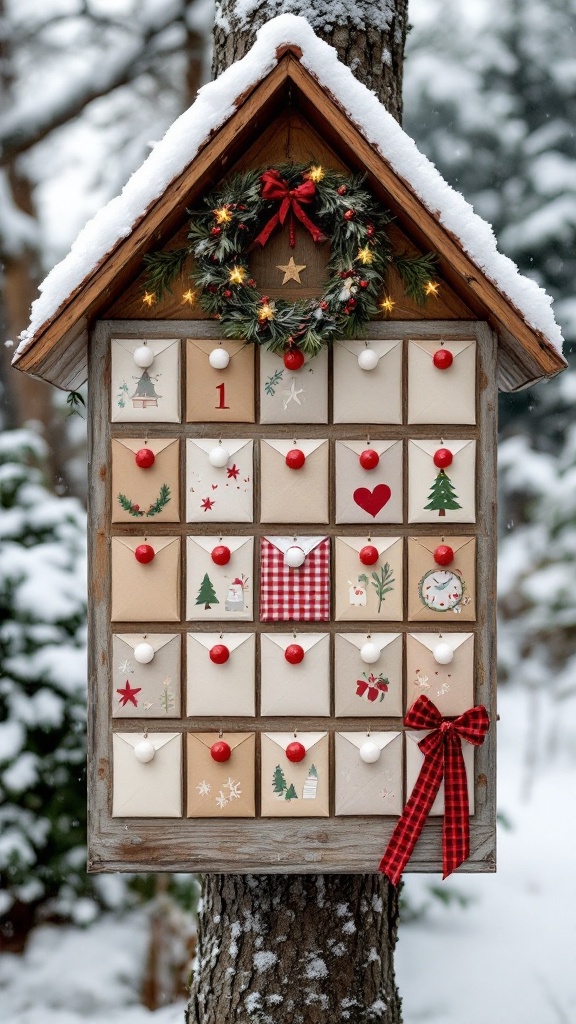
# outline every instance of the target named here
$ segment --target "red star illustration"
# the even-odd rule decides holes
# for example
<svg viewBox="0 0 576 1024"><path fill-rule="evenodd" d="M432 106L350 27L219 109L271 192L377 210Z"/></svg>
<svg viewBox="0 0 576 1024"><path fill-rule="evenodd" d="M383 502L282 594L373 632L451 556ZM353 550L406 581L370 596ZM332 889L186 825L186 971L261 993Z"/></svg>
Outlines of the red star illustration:
<svg viewBox="0 0 576 1024"><path fill-rule="evenodd" d="M136 707L139 706L135 695L142 690L139 688L131 688L128 680L127 679L125 688L117 689L117 693L121 695L120 702L122 707L126 706L129 701Z"/></svg>
<svg viewBox="0 0 576 1024"><path fill-rule="evenodd" d="M206 511L211 510L215 502L208 497L201 501L201 508Z"/></svg>
<svg viewBox="0 0 576 1024"><path fill-rule="evenodd" d="M240 472L239 468L233 463L232 467L227 469L227 475L229 479L231 478L235 480L239 476Z"/></svg>

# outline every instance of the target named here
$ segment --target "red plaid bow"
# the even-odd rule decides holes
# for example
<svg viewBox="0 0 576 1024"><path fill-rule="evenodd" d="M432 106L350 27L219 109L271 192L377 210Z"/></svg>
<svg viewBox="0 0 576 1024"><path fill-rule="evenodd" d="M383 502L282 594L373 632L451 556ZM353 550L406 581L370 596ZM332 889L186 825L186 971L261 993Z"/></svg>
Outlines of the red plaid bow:
<svg viewBox="0 0 576 1024"><path fill-rule="evenodd" d="M294 189L290 189L288 182L280 177L279 172L273 168L264 172L261 177L263 185L261 193L264 199L280 201L280 206L278 210L267 223L255 240L254 245L259 244L264 247L274 229L279 225L283 225L289 213L291 214L289 232L289 243L292 249L295 245L294 215L307 229L316 243L324 241L326 237L321 230L317 228L302 209L301 203L311 203L316 191L316 187L314 182L308 179Z"/></svg>
<svg viewBox="0 0 576 1024"><path fill-rule="evenodd" d="M393 885L397 885L413 850L444 777L445 781L445 810L443 824L443 879L469 857L469 808L467 782L461 742L462 738L477 746L482 744L489 726L488 714L483 706L473 707L452 721L444 719L436 707L426 696L422 695L416 701L405 717L404 724L409 728L419 730L433 730L417 744L425 757L421 770L411 795L398 822L379 866L379 870L388 876Z"/></svg>

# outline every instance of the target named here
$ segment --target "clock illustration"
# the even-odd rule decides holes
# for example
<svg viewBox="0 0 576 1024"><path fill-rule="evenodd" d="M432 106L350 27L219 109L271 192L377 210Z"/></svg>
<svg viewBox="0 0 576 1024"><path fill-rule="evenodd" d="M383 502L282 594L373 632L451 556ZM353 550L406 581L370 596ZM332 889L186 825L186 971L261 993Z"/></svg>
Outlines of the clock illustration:
<svg viewBox="0 0 576 1024"><path fill-rule="evenodd" d="M419 584L419 596L425 606L430 609L439 612L445 612L456 608L462 600L465 589L465 585L458 572L444 569L434 569L427 572L422 578Z"/></svg>

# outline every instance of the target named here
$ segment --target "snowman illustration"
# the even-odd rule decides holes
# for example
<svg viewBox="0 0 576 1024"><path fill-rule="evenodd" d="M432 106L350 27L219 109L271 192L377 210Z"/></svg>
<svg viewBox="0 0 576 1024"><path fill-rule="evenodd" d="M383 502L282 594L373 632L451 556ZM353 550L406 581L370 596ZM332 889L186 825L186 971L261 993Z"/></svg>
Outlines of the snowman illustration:
<svg viewBox="0 0 576 1024"><path fill-rule="evenodd" d="M240 612L244 611L244 593L248 580L244 577L237 577L231 581L228 587L225 602L225 611L230 612Z"/></svg>
<svg viewBox="0 0 576 1024"><path fill-rule="evenodd" d="M357 577L356 583L352 583L352 581L347 581L349 586L349 602L352 607L361 607L366 606L367 600L367 589L368 579L366 575L362 574Z"/></svg>

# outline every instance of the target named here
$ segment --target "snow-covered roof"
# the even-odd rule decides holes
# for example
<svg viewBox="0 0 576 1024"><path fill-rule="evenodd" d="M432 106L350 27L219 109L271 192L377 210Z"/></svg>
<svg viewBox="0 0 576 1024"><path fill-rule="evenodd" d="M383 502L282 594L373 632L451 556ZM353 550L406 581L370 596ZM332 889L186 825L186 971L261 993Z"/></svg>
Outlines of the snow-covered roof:
<svg viewBox="0 0 576 1024"><path fill-rule="evenodd" d="M302 65L337 102L364 137L400 177L473 262L548 346L561 353L562 337L551 307L552 299L535 282L521 274L511 260L498 251L493 230L445 180L373 94L338 59L335 49L317 37L305 18L285 13L275 18L260 29L252 49L215 80L201 88L195 103L174 122L140 168L132 175L120 195L108 203L82 230L69 253L47 276L40 286L40 297L33 303L29 327L22 333L14 358L16 363L70 297L88 279L105 257L128 235L150 207L194 159L209 137L235 113L238 99L268 75L279 61L277 49L290 45L300 48Z"/></svg>

